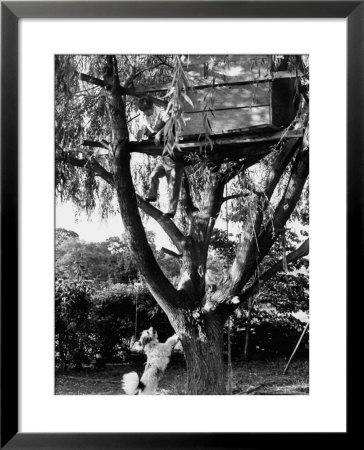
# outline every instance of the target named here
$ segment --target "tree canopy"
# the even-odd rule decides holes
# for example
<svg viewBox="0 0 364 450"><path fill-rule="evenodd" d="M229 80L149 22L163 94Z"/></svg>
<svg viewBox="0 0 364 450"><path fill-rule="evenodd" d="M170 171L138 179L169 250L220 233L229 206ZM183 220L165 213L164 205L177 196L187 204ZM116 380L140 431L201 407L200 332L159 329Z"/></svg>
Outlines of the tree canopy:
<svg viewBox="0 0 364 450"><path fill-rule="evenodd" d="M167 315L171 324L181 339L187 363L189 393L223 393L222 332L224 323L237 307L244 307L260 287L288 265L308 254L308 240L298 242L292 250L284 242L290 218L294 215L305 217L305 193L309 170L309 87L308 58L304 55L279 55L253 58L248 66L238 58L201 57L201 71L194 76L187 57L179 55L66 55L56 57L56 193L63 200L72 200L80 208L90 212L100 203L102 216L116 212L120 214L125 228L125 236L133 259L154 298ZM179 153L185 157L185 173L178 217L174 221L144 199L149 173L155 164L154 157L162 154L174 155ZM224 205L226 217L240 225L239 238L229 257L226 270L214 289L207 288L206 273L216 223ZM170 238L174 250L166 249L179 263L179 281L177 287L162 268L148 241L143 222L147 216L155 220ZM154 104L154 115L162 109L168 112L169 118L163 129L163 138L157 147L153 141L136 142L136 134L142 119L137 100L146 95ZM229 70L230 65L242 70L245 78L234 81ZM283 249L282 258L272 258L273 246L280 241ZM231 124L248 123L238 129L223 129L228 117ZM199 134L191 134L198 121L201 125ZM241 104L228 106L238 97L243 99ZM231 88L235 92L232 100L228 98ZM264 105L263 98L269 98L269 105ZM252 105L246 105L247 95ZM187 122L188 114L194 118Z"/></svg>

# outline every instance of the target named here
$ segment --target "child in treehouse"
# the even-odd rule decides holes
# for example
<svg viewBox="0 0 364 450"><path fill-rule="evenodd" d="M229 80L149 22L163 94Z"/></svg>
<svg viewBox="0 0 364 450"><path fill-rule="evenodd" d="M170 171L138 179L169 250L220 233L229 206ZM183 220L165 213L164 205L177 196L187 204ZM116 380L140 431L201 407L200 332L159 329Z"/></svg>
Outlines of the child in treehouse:
<svg viewBox="0 0 364 450"><path fill-rule="evenodd" d="M146 201L153 202L157 200L157 196L159 184L159 179L165 176L167 180L169 195L168 210L165 216L173 218L177 210L178 203L184 167L184 157L176 155L164 155L162 158L162 163L157 165L154 169L150 177L150 187ZM138 104L138 108L143 112L146 123L137 133L137 140L140 142L145 135L148 139L153 136L156 145L158 145L165 125L170 118L167 113L158 114L155 125L152 124L152 118L154 110L153 100L149 97L140 97Z"/></svg>

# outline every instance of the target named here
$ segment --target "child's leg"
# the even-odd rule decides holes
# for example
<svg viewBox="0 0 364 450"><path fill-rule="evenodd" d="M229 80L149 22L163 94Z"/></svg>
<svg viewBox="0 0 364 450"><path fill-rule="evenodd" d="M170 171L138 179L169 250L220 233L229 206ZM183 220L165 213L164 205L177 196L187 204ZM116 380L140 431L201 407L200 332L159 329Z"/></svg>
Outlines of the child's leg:
<svg viewBox="0 0 364 450"><path fill-rule="evenodd" d="M171 162L169 161L164 164L168 184L169 192L169 205L167 214L173 218L177 210L181 185L184 168L184 164L179 162Z"/></svg>
<svg viewBox="0 0 364 450"><path fill-rule="evenodd" d="M163 164L158 164L154 169L150 177L150 186L147 198L151 200L155 201L157 198L159 183L159 179L164 176L166 175L166 173Z"/></svg>

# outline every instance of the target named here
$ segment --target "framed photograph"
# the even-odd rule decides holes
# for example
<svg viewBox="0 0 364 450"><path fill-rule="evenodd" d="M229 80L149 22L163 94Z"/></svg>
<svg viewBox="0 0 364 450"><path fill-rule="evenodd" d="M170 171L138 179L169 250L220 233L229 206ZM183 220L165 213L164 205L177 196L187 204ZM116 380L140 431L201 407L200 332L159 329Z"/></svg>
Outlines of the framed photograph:
<svg viewBox="0 0 364 450"><path fill-rule="evenodd" d="M361 1L223 2L218 1L12 2L1 2L1 145L1 446L5 448L249 448L288 444L299 435L300 445L335 434L335 439L347 440L347 302L362 272L363 134L363 5Z"/></svg>

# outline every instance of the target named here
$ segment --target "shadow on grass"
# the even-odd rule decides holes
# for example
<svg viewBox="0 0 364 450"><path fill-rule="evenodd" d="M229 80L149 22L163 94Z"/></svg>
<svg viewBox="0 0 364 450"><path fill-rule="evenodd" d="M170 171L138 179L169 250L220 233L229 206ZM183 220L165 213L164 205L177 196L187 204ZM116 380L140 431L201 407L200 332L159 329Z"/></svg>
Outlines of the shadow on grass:
<svg viewBox="0 0 364 450"><path fill-rule="evenodd" d="M282 375L287 359L281 359L245 362L241 361L233 362L232 395L307 395L309 391L309 366L307 358L294 361L286 375ZM144 361L140 358L116 365L108 365L105 371L73 371L56 373L55 384L55 394L60 395L123 395L121 388L121 379L124 374L134 370L140 375L144 369ZM183 360L178 356L173 358L171 364L167 369L164 377L160 383L157 395L185 395L186 374Z"/></svg>

